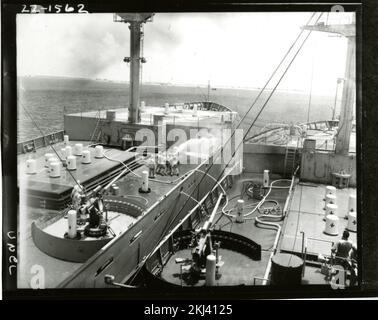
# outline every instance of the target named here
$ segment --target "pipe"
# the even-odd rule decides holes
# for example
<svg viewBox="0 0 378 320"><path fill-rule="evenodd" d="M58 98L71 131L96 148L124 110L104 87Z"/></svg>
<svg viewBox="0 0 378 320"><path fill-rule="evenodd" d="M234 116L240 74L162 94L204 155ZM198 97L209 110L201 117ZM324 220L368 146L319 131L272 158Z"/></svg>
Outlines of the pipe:
<svg viewBox="0 0 378 320"><path fill-rule="evenodd" d="M219 196L217 201L214 207L209 219L208 218L209 225L208 223L207 228L206 232L213 223L214 218L219 206L221 201L223 197L223 193L222 192Z"/></svg>
<svg viewBox="0 0 378 320"><path fill-rule="evenodd" d="M269 189L267 193L254 209L245 215L245 217L246 217L252 214L258 209L259 209L271 192L271 190L276 188L279 189L286 189L291 187L274 187L273 184L280 181L288 181L288 179L279 179L271 182Z"/></svg>
<svg viewBox="0 0 378 320"><path fill-rule="evenodd" d="M138 288L138 287L115 282L115 277L112 275L106 274L104 278L106 284L114 286L123 288L132 289Z"/></svg>
<svg viewBox="0 0 378 320"><path fill-rule="evenodd" d="M263 285L267 285L267 280L269 276L271 269L272 263L272 259L275 253L277 248L278 242L281 232L281 227L279 224L270 222L263 221L261 220L262 216L260 216L255 218L255 222L265 225L271 226L277 228L277 231L271 254L269 258L269 261L264 275L264 279L262 283ZM293 186L295 179L295 175L299 167L297 167L291 180L291 186L290 184L289 194L286 201L285 206L287 205L288 201L291 197ZM283 219L286 214L284 210L281 215L282 219Z"/></svg>
<svg viewBox="0 0 378 320"><path fill-rule="evenodd" d="M271 254L270 255L267 267L264 275L264 279L262 283L263 285L267 285L267 280L269 276L271 268L272 263L272 259L276 251L276 250L278 243L279 238L281 233L281 227L279 224L270 222L262 221L258 218L260 217L256 217L255 220L258 223L265 225L272 226L278 229L277 230L277 231Z"/></svg>
<svg viewBox="0 0 378 320"><path fill-rule="evenodd" d="M288 181L288 179L277 179L279 180L274 180L270 185L268 193L264 196L262 200L259 202L258 203L254 209L248 213L243 216L246 217L250 215L260 208L262 204L263 204L270 193L272 189L286 189L290 187L278 187L280 186L274 187L273 184L279 181ZM237 217L235 215L231 214L225 212L225 209L228 205L228 197L227 200L225 204L222 209L222 213L229 217L233 218ZM248 220L252 220L250 219L245 219ZM248 181L247 179L246 181ZM246 207L248 207L247 205Z"/></svg>

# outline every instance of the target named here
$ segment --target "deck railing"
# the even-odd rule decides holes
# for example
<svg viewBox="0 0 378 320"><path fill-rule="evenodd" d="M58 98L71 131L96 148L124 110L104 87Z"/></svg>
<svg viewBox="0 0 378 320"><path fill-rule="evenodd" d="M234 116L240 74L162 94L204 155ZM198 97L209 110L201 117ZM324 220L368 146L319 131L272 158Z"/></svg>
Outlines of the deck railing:
<svg viewBox="0 0 378 320"><path fill-rule="evenodd" d="M49 145L54 144L60 142L64 140L64 132L62 129L61 131L57 131L52 133L25 141L17 143L17 154L23 154L31 152L35 152L37 149L45 147Z"/></svg>

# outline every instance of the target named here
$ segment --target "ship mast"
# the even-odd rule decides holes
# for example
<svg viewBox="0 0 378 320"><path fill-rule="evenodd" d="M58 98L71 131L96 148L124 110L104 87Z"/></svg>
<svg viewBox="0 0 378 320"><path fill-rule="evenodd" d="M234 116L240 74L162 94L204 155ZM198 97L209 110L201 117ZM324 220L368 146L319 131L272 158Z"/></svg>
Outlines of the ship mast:
<svg viewBox="0 0 378 320"><path fill-rule="evenodd" d="M308 30L324 32L336 34L346 37L348 42L347 49L347 54L343 89L338 133L336 139L335 154L348 155L349 153L350 138L352 129L353 113L353 109L355 101L355 61L356 57L355 46L355 17L353 14L352 23L348 24L343 24L325 25L323 22L313 26L304 26L303 28Z"/></svg>
<svg viewBox="0 0 378 320"><path fill-rule="evenodd" d="M144 63L145 61L144 57L140 57L141 45L141 34L142 36L141 28L142 24L152 20L153 13L116 13L114 16L114 22L120 22L129 23L130 35L130 57L125 57L124 60L126 62L130 62L130 102L128 112L128 123L136 123L140 122L139 102L140 96L140 62Z"/></svg>

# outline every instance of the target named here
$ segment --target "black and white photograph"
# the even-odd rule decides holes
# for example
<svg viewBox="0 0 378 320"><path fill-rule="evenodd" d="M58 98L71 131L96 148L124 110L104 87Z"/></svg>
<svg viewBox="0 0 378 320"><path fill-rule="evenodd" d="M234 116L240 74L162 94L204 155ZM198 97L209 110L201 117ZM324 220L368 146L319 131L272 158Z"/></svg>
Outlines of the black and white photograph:
<svg viewBox="0 0 378 320"><path fill-rule="evenodd" d="M16 78L17 154L17 230L3 232L16 249L15 265L3 266L3 273L16 278L16 289L97 289L133 292L141 289L155 292L173 290L179 292L207 288L216 294L220 290L291 288L309 292L320 287L339 292L353 291L361 287L360 241L361 237L358 179L359 135L361 104L357 90L359 42L356 11L340 4L329 5L327 10L315 10L310 6L303 10L248 10L168 12L113 11L93 12L84 4L69 7L52 5L22 5L16 16Z"/></svg>

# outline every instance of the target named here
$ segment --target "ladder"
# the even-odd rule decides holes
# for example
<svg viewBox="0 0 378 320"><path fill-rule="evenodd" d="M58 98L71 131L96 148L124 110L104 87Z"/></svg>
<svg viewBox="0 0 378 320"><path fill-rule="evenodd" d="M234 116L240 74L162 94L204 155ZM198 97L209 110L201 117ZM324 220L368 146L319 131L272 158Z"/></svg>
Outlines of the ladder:
<svg viewBox="0 0 378 320"><path fill-rule="evenodd" d="M95 137L95 134L98 128L99 124L101 121L100 111L98 111L96 115L97 119L97 121L94 129L90 138L90 144L92 144L96 142L97 142L98 138L98 137L99 136Z"/></svg>
<svg viewBox="0 0 378 320"><path fill-rule="evenodd" d="M297 150L297 146L288 146L287 144L285 152L284 167L284 175L285 177L289 177L293 175L297 162L297 158L298 154Z"/></svg>

